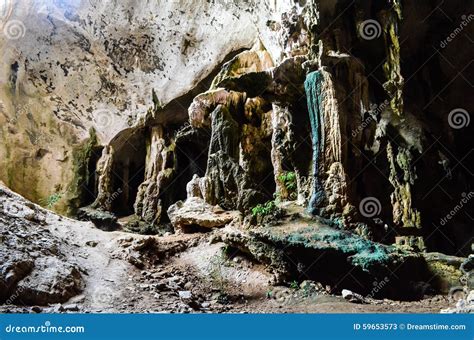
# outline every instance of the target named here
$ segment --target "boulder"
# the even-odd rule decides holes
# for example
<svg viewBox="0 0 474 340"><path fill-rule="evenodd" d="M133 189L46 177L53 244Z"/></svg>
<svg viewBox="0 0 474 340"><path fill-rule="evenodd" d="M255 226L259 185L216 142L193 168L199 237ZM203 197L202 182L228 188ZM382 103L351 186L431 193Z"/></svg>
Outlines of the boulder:
<svg viewBox="0 0 474 340"><path fill-rule="evenodd" d="M446 314L470 313L470 314L474 313L474 290L472 290L467 294L466 298L459 299L454 307L447 308L440 311L441 313Z"/></svg>
<svg viewBox="0 0 474 340"><path fill-rule="evenodd" d="M426 263L427 261L428 268L433 277L431 284L434 288L442 293L447 294L454 288L463 286L462 280L463 274L460 268L462 264L466 259L461 257L451 256L436 252L431 252L429 253L423 253Z"/></svg>
<svg viewBox="0 0 474 340"><path fill-rule="evenodd" d="M359 294L352 292L351 290L343 289L341 293L343 298L351 302L356 303L364 303L364 297Z"/></svg>
<svg viewBox="0 0 474 340"><path fill-rule="evenodd" d="M214 206L207 203L202 199L197 197L191 197L184 201L179 201L172 205L168 210L168 215L175 230L184 232L186 231L190 231L195 228L202 228L209 229L222 227L239 217L239 213L234 211L225 211L218 206Z"/></svg>
<svg viewBox="0 0 474 340"><path fill-rule="evenodd" d="M54 257L41 257L36 260L32 271L29 275L19 282L16 288L16 292L21 292L21 296L17 300L30 305L45 305L56 302L64 302L81 292L82 288L82 280L81 275L77 267L64 261L58 259Z"/></svg>
<svg viewBox="0 0 474 340"><path fill-rule="evenodd" d="M52 303L64 302L79 293L83 287L83 281L80 273L81 269L66 256L72 252L70 246L61 239L56 236L49 230L52 214L5 188L0 186L0 303L11 304L20 303L26 305L46 305Z"/></svg>
<svg viewBox="0 0 474 340"><path fill-rule="evenodd" d="M83 207L78 210L77 216L79 220L87 221L91 221L97 228L107 231L111 231L116 229L118 225L117 222L117 217L113 214L107 211L104 211L100 209L94 209L90 207Z"/></svg>

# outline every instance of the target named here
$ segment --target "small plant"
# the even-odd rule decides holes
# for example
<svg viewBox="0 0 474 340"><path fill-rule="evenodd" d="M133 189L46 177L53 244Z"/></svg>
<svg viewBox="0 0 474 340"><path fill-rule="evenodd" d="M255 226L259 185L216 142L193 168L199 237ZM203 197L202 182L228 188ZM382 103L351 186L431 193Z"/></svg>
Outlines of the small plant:
<svg viewBox="0 0 474 340"><path fill-rule="evenodd" d="M295 280L290 283L290 287L291 289L295 289L295 290L299 289L299 285L297 281Z"/></svg>
<svg viewBox="0 0 474 340"><path fill-rule="evenodd" d="M266 294L266 298L269 299L273 298L273 291L269 289L270 290L267 290Z"/></svg>
<svg viewBox="0 0 474 340"><path fill-rule="evenodd" d="M59 192L57 192L47 197L46 200L42 200L42 202L41 203L47 207L49 209L50 209L62 198L62 194Z"/></svg>
<svg viewBox="0 0 474 340"><path fill-rule="evenodd" d="M225 260L228 256L229 257L231 250L230 246L226 244L227 245L224 245L221 249L222 256Z"/></svg>
<svg viewBox="0 0 474 340"><path fill-rule="evenodd" d="M269 201L264 204L259 204L253 208L252 209L252 214L254 217L261 216L265 216L270 215L276 212L277 211L277 207L275 201Z"/></svg>
<svg viewBox="0 0 474 340"><path fill-rule="evenodd" d="M289 171L288 171L278 177L279 179L283 184L288 192L289 198L292 199L296 199L297 193L297 187L296 176L295 172Z"/></svg>

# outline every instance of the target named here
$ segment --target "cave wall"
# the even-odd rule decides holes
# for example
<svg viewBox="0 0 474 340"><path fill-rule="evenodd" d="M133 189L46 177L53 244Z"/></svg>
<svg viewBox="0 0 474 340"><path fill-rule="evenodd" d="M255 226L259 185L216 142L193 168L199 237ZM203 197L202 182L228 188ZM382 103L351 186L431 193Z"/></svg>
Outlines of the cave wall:
<svg viewBox="0 0 474 340"><path fill-rule="evenodd" d="M70 203L79 193L69 191L79 175L75 171L73 150L88 142L90 127L95 129L99 145L105 145L121 131L140 123L154 104L165 105L189 92L232 52L251 47L257 35L257 29L266 30L266 18L278 17L282 9L291 5L290 1L155 1L93 1L83 0L63 1L29 0L21 1L7 0L0 3L0 127L0 179L11 188L36 202L43 202L56 193L62 197L54 208L65 213ZM268 46L277 46L277 39L272 39L269 33Z"/></svg>
<svg viewBox="0 0 474 340"><path fill-rule="evenodd" d="M332 224L384 243L401 243L419 250L430 249L463 256L471 251L473 234L472 221L472 126L469 114L474 107L471 91L472 61L467 47L474 30L473 5L460 1L325 1L261 1L163 2L159 8L149 3L122 2L112 17L102 17L110 3L79 2L69 5L12 7L12 12L21 17L44 11L55 15L38 16L33 23L46 26L37 39L46 41L38 57L37 46L12 39L0 40L1 51L17 51L4 54L2 105L3 166L0 175L10 186L28 196L19 173L12 173L10 159L25 162L26 136L43 133L58 142L38 149L23 171L23 178L34 168L33 182L46 171L58 175L42 178L34 197L44 197L55 184L89 176L94 167L77 167L78 159L89 162L92 151L103 145L103 155L96 165L97 197L92 207L134 215L146 223L157 224L167 221L166 211L175 201L185 199L185 189L208 203L248 213L256 205L273 199L298 201L309 213L321 216ZM116 192L122 188L113 174L130 172L123 161L133 149L118 146L121 139L137 146L144 179L137 187L136 198L117 208L122 199ZM17 117L16 100L20 99L42 104ZM288 190L282 178L289 173L295 174L296 188ZM64 157L57 163L50 161L60 147ZM107 20L114 19L124 26L113 30ZM62 58L45 67L47 58ZM78 61L67 53L87 56ZM76 62L65 65L66 57ZM28 134L20 133L28 125Z"/></svg>

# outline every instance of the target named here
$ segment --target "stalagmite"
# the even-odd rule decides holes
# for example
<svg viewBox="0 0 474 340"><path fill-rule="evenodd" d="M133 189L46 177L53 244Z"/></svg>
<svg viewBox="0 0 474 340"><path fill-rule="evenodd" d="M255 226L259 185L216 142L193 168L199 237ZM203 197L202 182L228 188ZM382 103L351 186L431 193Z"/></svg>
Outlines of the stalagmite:
<svg viewBox="0 0 474 340"><path fill-rule="evenodd" d="M342 117L336 94L335 85L331 74L323 68L308 74L305 83L311 126L311 134L313 150L312 178L313 182L312 192L307 211L314 213L321 212L320 208L325 207L324 211L327 216L333 213L341 213L347 201L347 192L345 162L345 156L343 152L344 143L342 135L342 131L346 124L345 119Z"/></svg>
<svg viewBox="0 0 474 340"><path fill-rule="evenodd" d="M91 206L96 209L98 208L107 211L111 211L111 200L112 190L111 175L113 160L114 151L112 146L108 146L103 149L101 157L98 162L96 171L98 179L98 193L97 197Z"/></svg>
<svg viewBox="0 0 474 340"><path fill-rule="evenodd" d="M305 81L305 89L307 94L308 108L310 116L311 128L312 151L313 153L312 158L313 162L312 167L312 173L313 187L310 200L308 206L308 211L312 213L317 213L320 206L323 202L324 198L324 193L320 175L320 160L322 151L324 147L323 143L324 141L324 129L322 120L324 116L321 111L323 106L322 101L322 73L319 71L309 73Z"/></svg>
<svg viewBox="0 0 474 340"><path fill-rule="evenodd" d="M276 185L276 191L282 199L287 199L289 195L288 191L281 179L281 176L284 175L284 162L288 160L294 151L293 144L294 146L294 137L290 127L292 121L292 117L287 107L283 107L273 102L272 119L272 144L271 155L273 166Z"/></svg>
<svg viewBox="0 0 474 340"><path fill-rule="evenodd" d="M168 188L174 174L174 155L172 144L165 134L162 126L155 126L151 128L149 139L149 144L147 144L147 153L145 175L145 180L139 187L137 196L134 207L136 215L140 217L145 221L149 223L159 223L162 217L163 209L167 209L167 206L163 206L166 202L164 199L164 193L168 190L173 190Z"/></svg>

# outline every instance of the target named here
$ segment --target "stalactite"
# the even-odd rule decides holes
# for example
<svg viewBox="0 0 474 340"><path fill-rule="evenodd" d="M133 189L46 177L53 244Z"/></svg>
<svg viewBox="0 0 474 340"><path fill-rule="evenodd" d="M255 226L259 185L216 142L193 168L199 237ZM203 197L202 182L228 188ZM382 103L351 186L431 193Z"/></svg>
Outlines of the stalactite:
<svg viewBox="0 0 474 340"><path fill-rule="evenodd" d="M387 58L383 68L387 80L383 85L390 98L390 106L395 113L400 116L403 114L403 93L404 79L401 73L401 64L398 26L402 19L401 8L400 2L397 0L393 0L393 8L391 9L382 16L383 27Z"/></svg>
<svg viewBox="0 0 474 340"><path fill-rule="evenodd" d="M276 185L276 192L281 199L287 199L289 195L288 191L281 178L284 173L284 166L285 160L289 158L294 150L292 146L294 141L293 133L290 128L292 117L287 107L282 107L274 102L272 112L272 144L271 155Z"/></svg>
<svg viewBox="0 0 474 340"><path fill-rule="evenodd" d="M240 148L240 157L239 162L241 167L245 170L255 183L257 183L260 189L265 192L271 197L275 191L275 183L273 179L269 174L273 171L271 156L272 122L271 116L272 114L270 103L257 96L256 98L248 98L244 108L246 121L241 125Z"/></svg>
<svg viewBox="0 0 474 340"><path fill-rule="evenodd" d="M312 213L317 213L320 206L323 202L325 196L319 173L321 152L324 148L324 126L322 109L323 107L323 101L322 84L324 79L321 71L315 71L308 74L304 84L307 97L307 103L310 117L311 131L312 149L313 153L312 158L313 163L312 168L313 189L307 210Z"/></svg>
<svg viewBox="0 0 474 340"><path fill-rule="evenodd" d="M212 123L212 132L206 174L206 190L205 197L210 204L219 204L222 208L233 209L246 210L256 204L254 199L257 194L248 175L239 164L239 149L240 127L227 107L220 105L211 113Z"/></svg>
<svg viewBox="0 0 474 340"><path fill-rule="evenodd" d="M342 131L346 124L345 117L341 117L341 111L337 99L335 85L331 74L323 68L307 75L305 86L307 97L307 102L310 118L313 153L312 158L312 192L308 207L308 212L321 214L330 217L341 214L344 210L348 211L347 185L345 165L346 161L344 151L345 150Z"/></svg>

